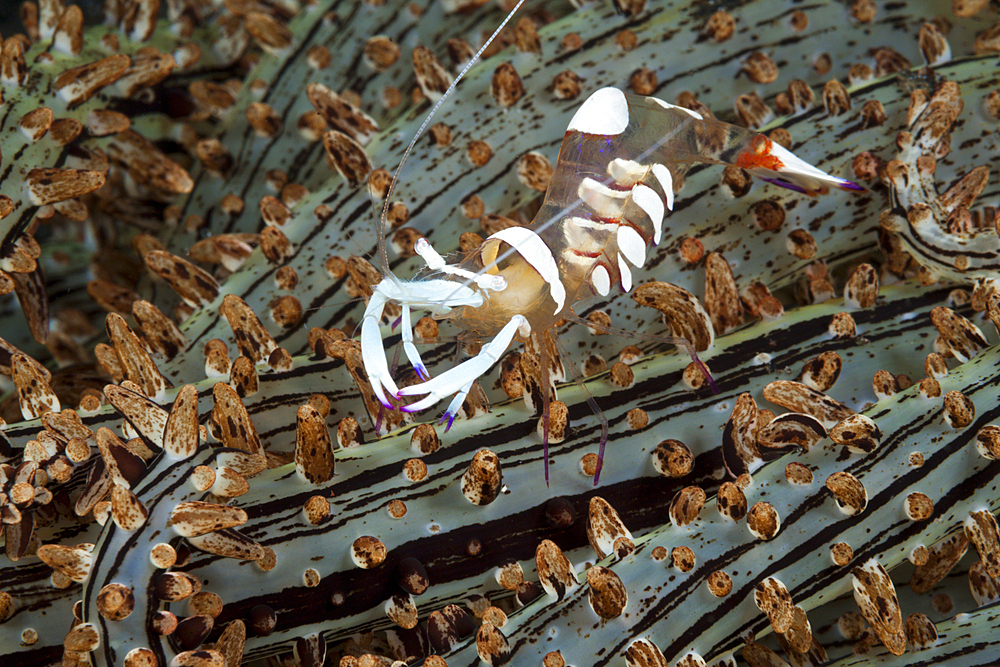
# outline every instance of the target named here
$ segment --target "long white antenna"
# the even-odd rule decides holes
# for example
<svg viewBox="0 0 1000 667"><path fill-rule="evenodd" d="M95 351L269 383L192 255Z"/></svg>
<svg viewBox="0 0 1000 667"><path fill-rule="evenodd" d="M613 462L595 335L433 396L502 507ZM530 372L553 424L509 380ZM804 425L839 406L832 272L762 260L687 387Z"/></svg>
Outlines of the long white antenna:
<svg viewBox="0 0 1000 667"><path fill-rule="evenodd" d="M526 0L519 0L491 35L458 74L425 118L407 147L394 173L385 197L381 215L377 225L378 254L387 278L394 281L398 280L390 269L385 240L386 221L392 195L401 170L409 155L438 110L483 53L496 38Z"/></svg>

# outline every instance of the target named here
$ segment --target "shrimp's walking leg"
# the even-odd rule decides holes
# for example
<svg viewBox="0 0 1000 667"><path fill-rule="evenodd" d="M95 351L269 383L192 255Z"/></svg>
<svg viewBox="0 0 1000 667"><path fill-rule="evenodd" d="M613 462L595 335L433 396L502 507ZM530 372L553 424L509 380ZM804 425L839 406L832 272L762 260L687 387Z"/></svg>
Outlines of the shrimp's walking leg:
<svg viewBox="0 0 1000 667"><path fill-rule="evenodd" d="M541 375L542 412L542 431L543 441L544 475L547 488L549 485L549 454L548 450L550 410L551 405L549 364L547 347L546 342L542 339L539 346L539 359Z"/></svg>
<svg viewBox="0 0 1000 667"><path fill-rule="evenodd" d="M379 323L388 297L379 290L374 289L363 317L361 327L361 349L363 362L374 392L382 404L387 409L395 409L383 390L388 390L391 395L397 396L399 391L391 376L387 362L379 328Z"/></svg>
<svg viewBox="0 0 1000 667"><path fill-rule="evenodd" d="M453 398L444 414L439 421L439 425L447 420L448 423L445 429L446 433L449 430L466 397L471 390L474 379L463 386Z"/></svg>
<svg viewBox="0 0 1000 667"><path fill-rule="evenodd" d="M510 344L519 329L523 337L531 334L527 319L520 315L515 315L492 340L483 347L479 354L432 379L416 385L409 386L397 391L397 396L407 396L427 394L426 398L401 408L404 412L416 412L430 407L446 396L463 390L467 392L471 387L471 383L489 370L497 361ZM449 407L446 416L452 418L457 410L454 401Z"/></svg>
<svg viewBox="0 0 1000 667"><path fill-rule="evenodd" d="M429 380L430 376L413 342L413 332L411 324L411 315L409 306L403 303L401 318L401 331L403 348L407 357L421 380Z"/></svg>

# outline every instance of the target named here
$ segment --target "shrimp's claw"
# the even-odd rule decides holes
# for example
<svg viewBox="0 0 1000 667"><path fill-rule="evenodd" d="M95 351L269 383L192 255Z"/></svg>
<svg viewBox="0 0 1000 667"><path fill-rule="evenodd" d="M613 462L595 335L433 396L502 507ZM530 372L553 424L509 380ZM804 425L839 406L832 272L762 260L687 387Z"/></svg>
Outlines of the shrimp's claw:
<svg viewBox="0 0 1000 667"><path fill-rule="evenodd" d="M516 314L501 330L492 341L483 346L479 354L432 379L419 384L405 387L398 391L398 396L426 395L423 399L400 408L405 412L416 412L430 407L449 394L455 394L442 420L448 419L450 427L474 381L488 371L497 361L510 344L518 330L529 327L526 318Z"/></svg>
<svg viewBox="0 0 1000 667"><path fill-rule="evenodd" d="M804 194L812 196L824 194L832 187L847 191L864 192L865 188L848 180L833 176L806 162L775 142L763 135L759 135L751 142L749 147L738 155L736 165L764 181Z"/></svg>

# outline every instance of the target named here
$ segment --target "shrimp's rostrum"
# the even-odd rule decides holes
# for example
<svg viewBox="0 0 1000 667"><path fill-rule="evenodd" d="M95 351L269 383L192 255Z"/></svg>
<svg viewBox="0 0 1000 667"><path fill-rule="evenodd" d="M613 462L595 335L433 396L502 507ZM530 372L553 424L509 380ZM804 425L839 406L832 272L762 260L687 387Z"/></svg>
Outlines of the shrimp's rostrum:
<svg viewBox="0 0 1000 667"><path fill-rule="evenodd" d="M673 183L696 162L738 166L768 182L811 196L825 192L831 187L856 191L864 188L818 170L757 132L711 119L654 98L628 95L612 87L595 91L570 121L543 205L529 227L511 227L493 234L455 265L448 265L424 238L415 247L432 272L428 278L404 283L391 274L376 286L362 323L362 356L374 390L386 408L393 408L388 396L426 396L402 410L421 411L449 395L456 394L443 419L453 420L471 384L495 363L515 337L549 330L583 299L608 296L614 290L630 291L632 284L631 267L643 266L648 242L659 243L665 214L673 208ZM430 380L412 340L409 311L413 306L428 309L435 317L449 319L463 330L482 337L495 337L477 355ZM403 307L402 330L405 353L424 382L398 390L389 372L378 327L384 305L391 301Z"/></svg>

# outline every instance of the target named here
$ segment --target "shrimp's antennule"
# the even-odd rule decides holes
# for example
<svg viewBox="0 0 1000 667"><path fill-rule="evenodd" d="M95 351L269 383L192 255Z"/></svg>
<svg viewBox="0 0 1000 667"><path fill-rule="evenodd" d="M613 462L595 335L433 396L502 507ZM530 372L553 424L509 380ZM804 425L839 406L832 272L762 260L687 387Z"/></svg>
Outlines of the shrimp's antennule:
<svg viewBox="0 0 1000 667"><path fill-rule="evenodd" d="M386 223L392 195L402 168L411 152L436 113L467 73L480 58L483 53L498 36L526 0L519 0L486 41L476 52L451 83L442 96L438 99L413 136L396 168L385 196L381 214L378 219L376 228L378 249L378 259L380 267L387 278L396 283L398 279L391 270L389 263L385 240Z"/></svg>

